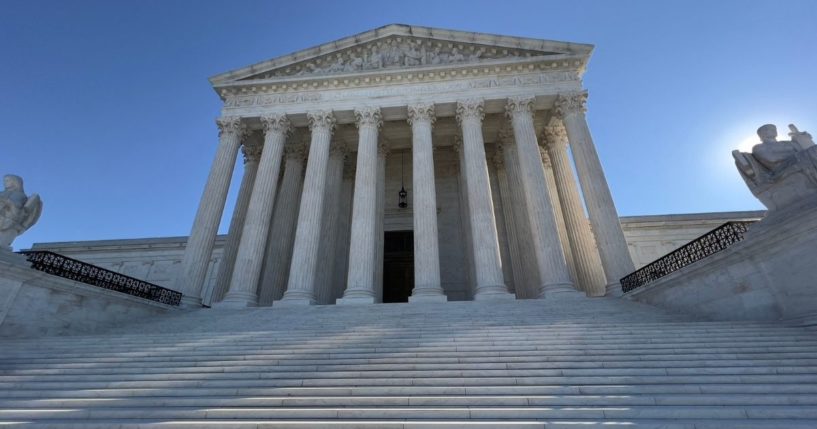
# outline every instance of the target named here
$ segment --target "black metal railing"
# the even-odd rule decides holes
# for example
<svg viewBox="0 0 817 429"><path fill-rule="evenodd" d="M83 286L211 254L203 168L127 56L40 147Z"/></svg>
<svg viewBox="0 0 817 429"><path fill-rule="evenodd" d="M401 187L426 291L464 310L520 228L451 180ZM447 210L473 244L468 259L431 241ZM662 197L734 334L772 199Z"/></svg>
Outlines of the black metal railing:
<svg viewBox="0 0 817 429"><path fill-rule="evenodd" d="M749 226L757 221L730 221L712 230L657 260L620 279L623 292L626 293L678 270L693 263L725 249L733 244L742 240Z"/></svg>
<svg viewBox="0 0 817 429"><path fill-rule="evenodd" d="M49 251L22 251L21 254L25 255L32 268L53 275L119 292L178 307L182 297L181 293L141 280L96 266Z"/></svg>

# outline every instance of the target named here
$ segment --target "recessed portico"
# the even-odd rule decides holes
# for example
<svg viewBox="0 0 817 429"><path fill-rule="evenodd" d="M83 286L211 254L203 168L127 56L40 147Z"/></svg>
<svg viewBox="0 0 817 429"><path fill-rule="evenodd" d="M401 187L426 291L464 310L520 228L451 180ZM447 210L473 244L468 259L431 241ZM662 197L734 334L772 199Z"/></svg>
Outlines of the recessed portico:
<svg viewBox="0 0 817 429"><path fill-rule="evenodd" d="M213 85L224 101L221 144L190 239L178 286L193 304L198 296L225 296L216 306L339 304L369 304L383 301L384 231L413 231L413 286L409 302L474 299L550 298L572 294L603 295L605 287L633 269L606 182L584 116L586 95L580 80L592 46L393 25L212 78ZM237 248L220 267L235 272L218 276L230 279L226 292L202 294L202 283L219 219L212 204L223 204L239 144L264 141L252 187L246 208L235 216ZM553 135L563 129L567 145L540 137ZM578 185L587 199L589 222L578 199ZM398 207L399 188L408 190L407 207ZM579 181L573 177L566 150L572 150Z"/></svg>

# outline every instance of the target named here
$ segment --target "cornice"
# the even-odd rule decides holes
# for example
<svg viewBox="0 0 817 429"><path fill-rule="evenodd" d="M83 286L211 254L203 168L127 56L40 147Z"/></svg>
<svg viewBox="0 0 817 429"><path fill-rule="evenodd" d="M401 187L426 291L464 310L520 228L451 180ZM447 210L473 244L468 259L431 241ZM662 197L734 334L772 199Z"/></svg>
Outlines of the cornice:
<svg viewBox="0 0 817 429"><path fill-rule="evenodd" d="M392 69L323 76L283 77L272 79L230 82L222 85L213 85L222 100L226 101L231 97L247 95L284 94L299 92L335 89L368 88L399 84L441 82L453 80L488 76L522 74L534 72L571 72L576 74L576 79L581 79L586 65L584 59L574 56L550 56L519 59L510 62L504 60L488 61L481 63L438 66L424 66L405 69Z"/></svg>

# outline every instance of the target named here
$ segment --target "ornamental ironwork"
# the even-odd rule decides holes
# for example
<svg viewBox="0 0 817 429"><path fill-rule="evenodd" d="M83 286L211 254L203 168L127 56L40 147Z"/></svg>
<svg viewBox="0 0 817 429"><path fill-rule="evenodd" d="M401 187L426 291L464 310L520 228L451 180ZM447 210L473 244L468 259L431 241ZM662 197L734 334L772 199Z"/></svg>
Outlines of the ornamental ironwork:
<svg viewBox="0 0 817 429"><path fill-rule="evenodd" d="M626 293L665 276L704 258L721 251L743 239L748 227L756 221L730 221L714 229L655 261L620 279L622 291Z"/></svg>
<svg viewBox="0 0 817 429"><path fill-rule="evenodd" d="M31 268L53 275L95 286L173 306L179 306L182 297L181 293L141 280L96 266L49 251L20 251L31 264Z"/></svg>

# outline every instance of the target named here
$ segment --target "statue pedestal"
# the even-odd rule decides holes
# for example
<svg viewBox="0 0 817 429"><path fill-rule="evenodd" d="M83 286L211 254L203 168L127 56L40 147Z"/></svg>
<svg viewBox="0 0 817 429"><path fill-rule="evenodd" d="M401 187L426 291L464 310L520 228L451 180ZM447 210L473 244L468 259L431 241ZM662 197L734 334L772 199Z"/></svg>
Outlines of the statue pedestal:
<svg viewBox="0 0 817 429"><path fill-rule="evenodd" d="M817 207L817 195L812 194L807 200L773 213L750 227L743 241L625 295L626 298L693 315L710 320L788 320L803 324L817 324Z"/></svg>

